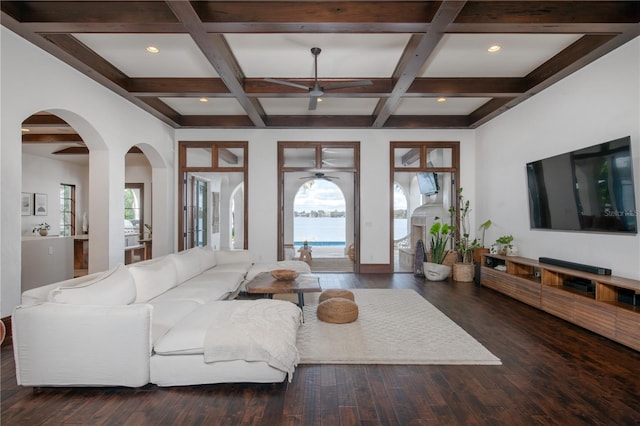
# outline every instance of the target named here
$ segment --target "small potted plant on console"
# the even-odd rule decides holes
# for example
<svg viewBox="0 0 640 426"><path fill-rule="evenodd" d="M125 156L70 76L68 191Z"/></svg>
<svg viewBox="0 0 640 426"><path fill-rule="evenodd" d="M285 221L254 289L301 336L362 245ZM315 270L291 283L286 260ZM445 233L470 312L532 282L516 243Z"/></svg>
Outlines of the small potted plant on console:
<svg viewBox="0 0 640 426"><path fill-rule="evenodd" d="M50 229L50 225L48 223L44 222L35 226L32 231L34 234L37 230L41 236L47 236L48 234L48 230Z"/></svg>
<svg viewBox="0 0 640 426"><path fill-rule="evenodd" d="M503 255L507 255L507 251L511 248L513 247L512 244L514 237L511 235L506 235L499 237L496 241L497 250L497 254Z"/></svg>

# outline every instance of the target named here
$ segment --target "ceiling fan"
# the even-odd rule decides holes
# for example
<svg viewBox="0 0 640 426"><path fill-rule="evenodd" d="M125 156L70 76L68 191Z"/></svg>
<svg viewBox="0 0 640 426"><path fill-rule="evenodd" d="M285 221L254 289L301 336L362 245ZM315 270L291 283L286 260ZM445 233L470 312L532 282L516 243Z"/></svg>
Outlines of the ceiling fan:
<svg viewBox="0 0 640 426"><path fill-rule="evenodd" d="M310 96L310 100L308 110L315 110L318 102L318 98L324 95L325 91L345 88L365 86L372 85L371 80L365 80L332 84L333 85L321 86L320 85L318 80L317 63L318 56L322 50L318 47L312 47L311 52L314 56L314 83L312 87L310 87L300 84L283 80L268 78L263 79L265 80L274 83L293 87L308 90Z"/></svg>
<svg viewBox="0 0 640 426"><path fill-rule="evenodd" d="M337 179L341 179L338 177L324 175L326 174L322 172L315 172L312 176L302 177L299 179L303 179L307 180L312 179L320 179L330 181Z"/></svg>

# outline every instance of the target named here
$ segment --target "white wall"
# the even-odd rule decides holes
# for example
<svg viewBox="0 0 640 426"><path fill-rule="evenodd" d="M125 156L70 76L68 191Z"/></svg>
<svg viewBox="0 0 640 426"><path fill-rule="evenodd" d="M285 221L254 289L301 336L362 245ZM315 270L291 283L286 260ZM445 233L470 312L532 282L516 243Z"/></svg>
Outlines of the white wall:
<svg viewBox="0 0 640 426"><path fill-rule="evenodd" d="M124 155L133 145L140 145L150 159L153 169L153 202L160 206L158 217L153 220L158 229L154 234L154 253L174 249L174 181L173 162L174 154L174 130L107 89L89 79L3 27L1 31L1 100L0 190L1 196L0 245L1 260L0 283L0 316L8 316L20 300L21 264L21 242L22 222L20 210L22 167L21 123L35 112L48 111L62 118L77 131L90 149L89 184L89 205L91 230L90 251L101 262L92 262L90 268L94 271L104 270L122 261L124 256L123 219Z"/></svg>
<svg viewBox="0 0 640 426"><path fill-rule="evenodd" d="M521 255L529 258L548 257L611 268L614 274L636 279L640 278L640 236L531 230L529 224L528 202L525 167L528 162L630 135L632 143L636 206L640 205L640 40L636 39L561 81L478 129L476 135L477 146L476 151L476 222L481 223L490 218L494 224L487 232L487 245L501 235L513 234Z"/></svg>
<svg viewBox="0 0 640 426"><path fill-rule="evenodd" d="M401 130L345 129L315 130L311 133L307 130L216 130L178 129L176 133L176 140L249 141L249 176L248 180L249 246L257 262L275 262L277 255L277 141L360 141L361 193L360 197L361 215L361 264L389 264L389 245L390 231L389 215L393 200L389 200L389 154L391 141L461 141L461 183L465 190L465 196L474 205L475 184L474 179L474 132L470 130Z"/></svg>

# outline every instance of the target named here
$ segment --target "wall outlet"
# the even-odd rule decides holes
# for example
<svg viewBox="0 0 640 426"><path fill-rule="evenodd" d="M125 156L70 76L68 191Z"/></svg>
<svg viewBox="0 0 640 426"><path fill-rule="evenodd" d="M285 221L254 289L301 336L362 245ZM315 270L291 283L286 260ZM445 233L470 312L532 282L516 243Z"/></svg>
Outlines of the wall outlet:
<svg viewBox="0 0 640 426"><path fill-rule="evenodd" d="M53 255L53 248L54 247L50 246L48 248L48 255Z"/></svg>

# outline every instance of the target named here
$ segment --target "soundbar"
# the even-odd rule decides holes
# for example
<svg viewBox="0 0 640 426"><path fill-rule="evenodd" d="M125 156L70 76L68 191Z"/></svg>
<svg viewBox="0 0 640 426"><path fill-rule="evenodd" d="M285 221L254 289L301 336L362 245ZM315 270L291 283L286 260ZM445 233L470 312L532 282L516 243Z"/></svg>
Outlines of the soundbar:
<svg viewBox="0 0 640 426"><path fill-rule="evenodd" d="M601 275L611 275L612 273L611 269L595 266L577 263L551 258L543 257L539 257L539 262L564 267L570 269L580 270L581 271Z"/></svg>

